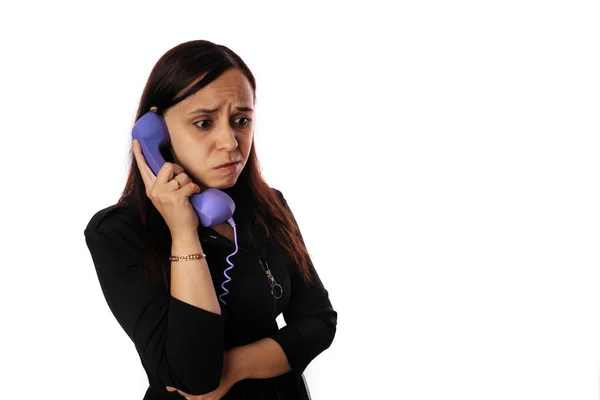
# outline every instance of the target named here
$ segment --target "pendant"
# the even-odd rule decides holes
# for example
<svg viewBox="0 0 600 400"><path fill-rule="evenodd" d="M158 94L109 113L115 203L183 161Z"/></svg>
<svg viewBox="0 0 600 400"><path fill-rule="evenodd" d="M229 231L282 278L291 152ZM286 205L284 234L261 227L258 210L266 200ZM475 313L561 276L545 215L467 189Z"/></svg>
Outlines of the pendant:
<svg viewBox="0 0 600 400"><path fill-rule="evenodd" d="M271 292L273 296L277 299L280 299L283 295L283 290L282 286L277 283L272 275L270 270L267 269L265 272L267 276L269 279L271 287Z"/></svg>

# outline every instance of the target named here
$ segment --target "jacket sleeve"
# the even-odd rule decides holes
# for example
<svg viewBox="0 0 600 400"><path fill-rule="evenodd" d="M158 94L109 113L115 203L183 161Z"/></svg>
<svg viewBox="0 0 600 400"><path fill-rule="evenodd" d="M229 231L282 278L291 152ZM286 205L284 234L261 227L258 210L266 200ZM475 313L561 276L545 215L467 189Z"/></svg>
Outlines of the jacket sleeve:
<svg viewBox="0 0 600 400"><path fill-rule="evenodd" d="M302 374L310 362L331 345L335 336L337 323L337 313L333 308L329 298L328 293L319 277L312 262L309 257L309 266L313 281L312 285L305 283L296 268L290 271L291 287L291 294L290 301L283 314L286 325L277 331L271 338L278 342L282 348L294 373L298 376ZM274 189L287 210L291 213L290 209L282 193ZM292 218L297 225L296 221L292 213ZM301 233L300 238L304 244Z"/></svg>
<svg viewBox="0 0 600 400"><path fill-rule="evenodd" d="M224 350L224 325L226 314L220 315L197 307L171 296L162 285L153 283L144 271L147 267L144 262L141 243L138 233L141 225L126 210L117 210L101 217L99 213L93 217L84 231L86 242L92 258L103 294L110 309L122 328L133 342L140 357L161 384L177 388L189 394L204 394L216 390L220 383Z"/></svg>

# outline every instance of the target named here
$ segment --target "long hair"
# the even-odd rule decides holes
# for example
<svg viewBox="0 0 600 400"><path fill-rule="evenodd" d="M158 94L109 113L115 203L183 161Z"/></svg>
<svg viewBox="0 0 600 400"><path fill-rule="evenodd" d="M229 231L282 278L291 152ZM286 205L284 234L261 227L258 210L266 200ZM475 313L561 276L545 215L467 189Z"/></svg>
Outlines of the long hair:
<svg viewBox="0 0 600 400"><path fill-rule="evenodd" d="M166 52L157 62L153 68L147 81L140 100L135 121L149 111L152 106L156 106L161 115L170 107L188 97L207 85L229 69L236 68L246 76L253 90L253 101L256 102L256 84L254 76L241 58L227 47L204 40L195 40L182 43ZM248 161L233 187L222 190L232 198L236 205L234 216L239 232L245 235L253 244L258 241L255 237L256 229L261 229L268 241L276 241L291 256L302 278L307 282L312 282L309 267L310 258L296 222L288 208L286 203L263 179L253 140L250 151ZM144 228L143 233L144 252L151 276L155 281L164 283L168 291L170 286L170 264L171 236L167 225L162 217L146 194L146 190L131 147L129 172L125 187L117 203L126 206L137 214ZM203 74L207 74L203 78L183 93L184 88L189 86ZM167 161L174 161L166 151L164 156Z"/></svg>

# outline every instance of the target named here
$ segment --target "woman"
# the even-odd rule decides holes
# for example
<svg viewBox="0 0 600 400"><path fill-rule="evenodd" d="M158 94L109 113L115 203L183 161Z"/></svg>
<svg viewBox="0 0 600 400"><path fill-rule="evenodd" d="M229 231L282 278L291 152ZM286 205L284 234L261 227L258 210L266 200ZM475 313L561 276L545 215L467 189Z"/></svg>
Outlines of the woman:
<svg viewBox="0 0 600 400"><path fill-rule="evenodd" d="M310 399L302 373L312 360L331 345L336 332L337 314L311 261L295 219L281 192L268 186L261 176L253 138L253 123L256 85L254 77L241 58L225 46L199 40L180 44L164 54L153 68L140 101L136 121L151 110L163 117L172 141L163 155L167 161L155 176L146 162L138 141L133 140L129 177L118 203L96 212L85 229L85 235L103 293L114 316L133 342L150 382L144 399ZM188 198L208 188L220 189L231 197L235 204L234 218L238 242L232 227L226 223L202 227ZM228 259L235 267L228 270L226 301L218 301L224 293L225 270L231 265L225 259L236 250L240 250ZM287 325L279 330L275 319L282 311ZM171 257L191 256L178 261L169 261Z"/></svg>

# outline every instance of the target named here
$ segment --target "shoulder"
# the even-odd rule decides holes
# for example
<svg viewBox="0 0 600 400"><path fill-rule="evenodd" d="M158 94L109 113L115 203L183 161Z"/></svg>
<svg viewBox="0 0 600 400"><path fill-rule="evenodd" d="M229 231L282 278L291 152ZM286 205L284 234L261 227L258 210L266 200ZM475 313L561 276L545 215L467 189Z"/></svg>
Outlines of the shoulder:
<svg viewBox="0 0 600 400"><path fill-rule="evenodd" d="M287 203L283 194L280 190L271 187L271 189L279 200L284 206L287 206Z"/></svg>
<svg viewBox="0 0 600 400"><path fill-rule="evenodd" d="M124 204L115 204L95 212L91 217L86 226L83 233L87 234L90 232L98 232L106 234L127 231L138 231L143 228L140 220L135 211L126 205Z"/></svg>
<svg viewBox="0 0 600 400"><path fill-rule="evenodd" d="M275 188L271 187L271 189L276 196L280 198L283 196L281 191Z"/></svg>

